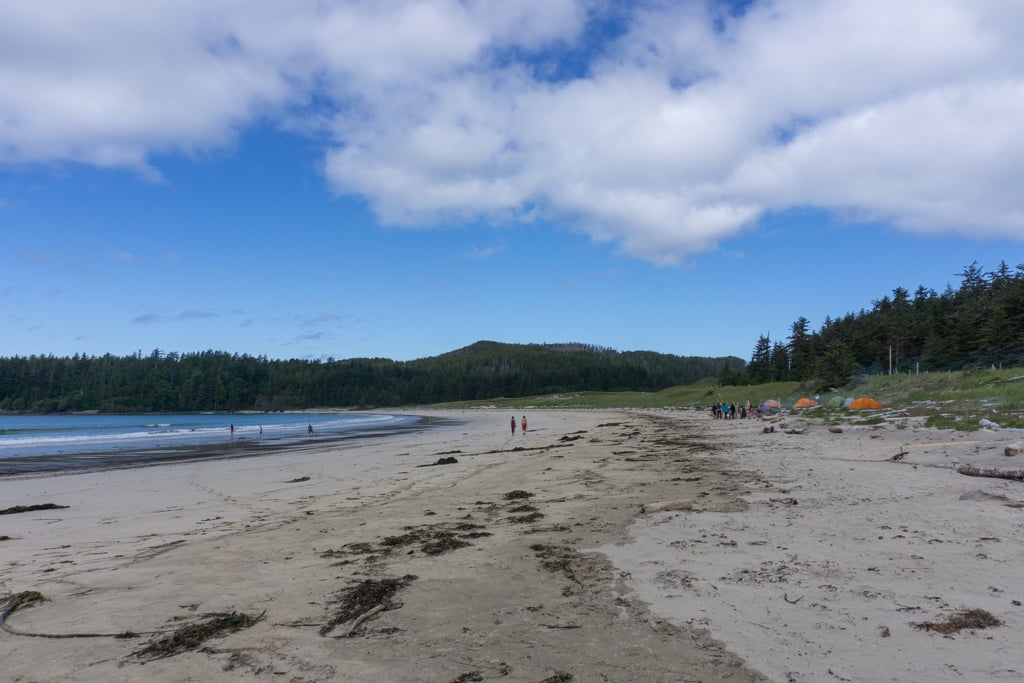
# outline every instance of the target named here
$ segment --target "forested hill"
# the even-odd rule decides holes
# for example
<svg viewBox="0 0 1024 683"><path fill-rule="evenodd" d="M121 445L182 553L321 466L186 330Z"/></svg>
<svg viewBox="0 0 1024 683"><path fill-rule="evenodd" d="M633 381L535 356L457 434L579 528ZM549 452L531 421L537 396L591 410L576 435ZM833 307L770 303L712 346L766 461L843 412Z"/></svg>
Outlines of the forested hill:
<svg viewBox="0 0 1024 683"><path fill-rule="evenodd" d="M439 356L404 362L381 359L352 359L336 361L278 360L214 351L184 353L155 351L123 357L76 355L72 357L39 356L0 358L0 411L64 412L81 410L164 412L303 409L317 407L380 407L582 391L654 391L720 375L729 369L742 371L744 361L736 357L720 358L685 357L644 351L623 352L580 344L517 345L483 341Z"/></svg>

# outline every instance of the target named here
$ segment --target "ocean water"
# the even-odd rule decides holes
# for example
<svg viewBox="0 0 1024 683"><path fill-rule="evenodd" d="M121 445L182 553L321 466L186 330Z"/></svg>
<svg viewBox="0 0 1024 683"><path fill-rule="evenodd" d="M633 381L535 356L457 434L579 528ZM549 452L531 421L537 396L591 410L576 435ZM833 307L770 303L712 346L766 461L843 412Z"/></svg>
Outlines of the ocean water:
<svg viewBox="0 0 1024 683"><path fill-rule="evenodd" d="M113 467L187 458L253 454L261 450L278 449L367 436L382 436L411 429L423 429L438 425L439 421L412 415L350 413L267 413L263 414L179 414L71 415L0 415L0 476L81 468Z"/></svg>

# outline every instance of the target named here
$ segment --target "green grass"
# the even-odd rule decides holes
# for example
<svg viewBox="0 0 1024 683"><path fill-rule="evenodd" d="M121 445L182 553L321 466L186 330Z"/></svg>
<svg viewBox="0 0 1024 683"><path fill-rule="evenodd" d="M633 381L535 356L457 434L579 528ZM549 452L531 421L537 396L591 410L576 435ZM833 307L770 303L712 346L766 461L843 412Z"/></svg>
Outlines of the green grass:
<svg viewBox="0 0 1024 683"><path fill-rule="evenodd" d="M834 391L818 391L819 399L823 406L806 411L806 416L820 419L826 424L851 423L873 425L885 422L880 415L823 407L834 396L849 397L870 396L881 402L885 413L904 410L909 417L924 417L927 426L964 431L977 430L981 419L987 419L1009 428L1024 428L1024 367L997 370L985 369L956 372L864 377ZM672 387L655 393L635 392L580 392L517 398L497 398L489 400L446 403L435 406L446 408L483 407L506 408L517 412L528 409L561 408L683 408L704 409L716 402L757 404L769 398L780 400L784 406L791 406L798 398L813 393L798 382L781 382L750 386L721 386L715 379L706 379L691 385Z"/></svg>

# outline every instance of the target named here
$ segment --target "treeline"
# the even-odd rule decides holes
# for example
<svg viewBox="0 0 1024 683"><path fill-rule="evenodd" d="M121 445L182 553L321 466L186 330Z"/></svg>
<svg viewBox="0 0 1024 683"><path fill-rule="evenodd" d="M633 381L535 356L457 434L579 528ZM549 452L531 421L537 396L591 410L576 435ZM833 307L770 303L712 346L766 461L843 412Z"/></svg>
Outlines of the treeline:
<svg viewBox="0 0 1024 683"><path fill-rule="evenodd" d="M727 369L722 381L729 384L819 380L831 386L841 386L858 374L882 374L892 372L958 370L977 365L1003 364L1012 365L1024 364L1024 264L1011 271L1004 261L994 271L986 272L974 262L958 274L961 280L958 290L948 286L942 294L920 285L912 296L907 289L898 288L872 303L872 308L835 319L827 318L819 330L812 331L808 319L801 317L793 323L786 341L773 341L765 334L758 339L750 361L742 371Z"/></svg>
<svg viewBox="0 0 1024 683"><path fill-rule="evenodd" d="M685 357L649 352L623 352L579 344L549 345L520 345L480 342L468 347L435 357L405 362L376 358L319 361L279 360L215 351L188 353L153 351L147 356L140 353L124 357L76 355L72 357L39 356L0 358L0 411L58 412L96 410L111 412L169 412L301 409L319 407L380 407L584 391L654 391L719 375L728 364L743 367L742 359Z"/></svg>

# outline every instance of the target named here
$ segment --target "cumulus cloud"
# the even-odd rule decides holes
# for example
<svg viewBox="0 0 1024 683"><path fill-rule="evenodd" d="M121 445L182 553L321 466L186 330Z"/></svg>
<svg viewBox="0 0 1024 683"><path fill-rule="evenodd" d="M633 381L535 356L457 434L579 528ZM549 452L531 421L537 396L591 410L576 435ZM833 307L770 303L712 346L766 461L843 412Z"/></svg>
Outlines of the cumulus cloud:
<svg viewBox="0 0 1024 683"><path fill-rule="evenodd" d="M594 0L356 0L340 3L233 0L82 3L68 1L0 6L0 163L71 161L139 170L159 178L151 160L157 152L195 153L230 144L241 128L268 120L322 136L325 175L333 191L364 197L384 224L427 225L451 221L553 219L656 263L675 264L755 225L765 213L810 205L919 232L1019 238L1024 234L1024 201L1017 192L1024 175L1024 47L1024 4L994 0L860 0L756 0L738 12L722 1L605 3Z"/></svg>

